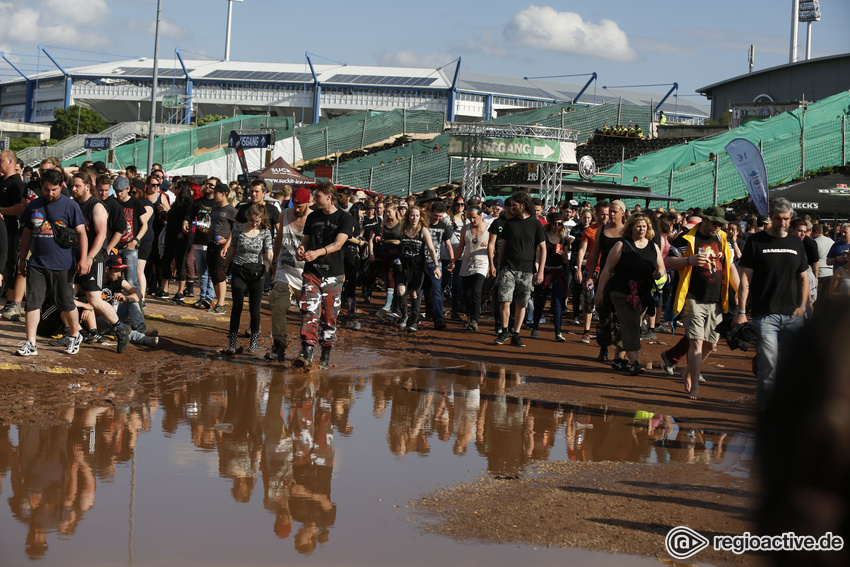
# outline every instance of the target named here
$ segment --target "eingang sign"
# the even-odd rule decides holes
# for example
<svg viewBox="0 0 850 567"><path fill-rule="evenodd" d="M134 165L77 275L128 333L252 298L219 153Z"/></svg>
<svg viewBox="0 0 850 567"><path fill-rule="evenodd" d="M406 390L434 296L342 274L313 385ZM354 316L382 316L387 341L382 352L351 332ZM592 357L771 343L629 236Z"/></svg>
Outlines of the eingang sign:
<svg viewBox="0 0 850 567"><path fill-rule="evenodd" d="M477 158L497 160L554 163L576 163L574 142L565 142L547 139L507 137L506 138L468 135L450 135L448 156Z"/></svg>

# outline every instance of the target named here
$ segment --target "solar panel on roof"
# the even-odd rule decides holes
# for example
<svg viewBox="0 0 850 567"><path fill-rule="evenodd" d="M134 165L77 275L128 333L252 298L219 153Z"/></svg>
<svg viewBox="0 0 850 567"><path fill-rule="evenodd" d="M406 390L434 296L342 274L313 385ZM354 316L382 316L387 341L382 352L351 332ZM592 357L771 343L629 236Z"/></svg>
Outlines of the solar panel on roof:
<svg viewBox="0 0 850 567"><path fill-rule="evenodd" d="M287 72L252 71L240 70L215 70L203 76L203 79L228 79L269 82L287 82L302 81L308 76L304 73Z"/></svg>
<svg viewBox="0 0 850 567"><path fill-rule="evenodd" d="M427 86L435 82L438 79L431 77L420 78L412 77L389 76L377 75L359 75L337 74L323 82L342 84L377 85L410 86Z"/></svg>
<svg viewBox="0 0 850 567"><path fill-rule="evenodd" d="M123 76L142 77L152 77L153 73L153 69L144 67L121 67L113 69L112 73ZM177 76L184 76L183 68L175 69L168 69L158 68L158 76L172 75ZM193 69L187 70L191 73Z"/></svg>
<svg viewBox="0 0 850 567"><path fill-rule="evenodd" d="M498 93L504 95L551 99L553 98L553 94L538 88L518 86L472 81L461 81L461 83L471 89L486 92Z"/></svg>

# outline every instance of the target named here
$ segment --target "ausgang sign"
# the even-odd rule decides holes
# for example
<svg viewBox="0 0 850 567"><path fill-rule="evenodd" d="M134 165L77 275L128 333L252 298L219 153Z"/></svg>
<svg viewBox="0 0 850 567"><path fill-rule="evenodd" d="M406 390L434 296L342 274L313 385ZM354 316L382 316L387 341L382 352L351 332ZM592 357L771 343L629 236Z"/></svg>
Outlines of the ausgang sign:
<svg viewBox="0 0 850 567"><path fill-rule="evenodd" d="M575 163L575 150L573 142L562 142L557 140L526 138L502 137L489 137L469 135L453 135L449 139L448 155L459 157L469 157L498 160L534 162L561 163Z"/></svg>

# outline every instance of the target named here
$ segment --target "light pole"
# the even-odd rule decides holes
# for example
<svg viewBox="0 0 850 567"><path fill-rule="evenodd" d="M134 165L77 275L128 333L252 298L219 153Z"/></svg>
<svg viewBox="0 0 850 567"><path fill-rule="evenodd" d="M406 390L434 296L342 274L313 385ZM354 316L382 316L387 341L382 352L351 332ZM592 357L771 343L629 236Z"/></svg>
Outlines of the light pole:
<svg viewBox="0 0 850 567"><path fill-rule="evenodd" d="M157 12L155 32L155 41L152 82L151 103L151 108L149 126L148 149L147 169L148 174L153 163L153 159L155 136L155 118L157 94L158 72L159 31L160 27L162 6L162 0L157 0Z"/></svg>
<svg viewBox="0 0 850 567"><path fill-rule="evenodd" d="M229 61L230 55L230 43L231 33L232 11L232 6L234 1L238 2L242 2L244 0L228 0L228 13L227 20L226 37L225 52L224 61Z"/></svg>

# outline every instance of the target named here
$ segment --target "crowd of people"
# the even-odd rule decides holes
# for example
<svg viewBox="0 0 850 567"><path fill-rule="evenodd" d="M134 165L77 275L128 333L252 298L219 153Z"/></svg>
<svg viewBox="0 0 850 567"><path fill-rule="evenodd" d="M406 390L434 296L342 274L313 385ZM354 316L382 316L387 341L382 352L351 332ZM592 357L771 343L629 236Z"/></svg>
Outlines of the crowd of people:
<svg viewBox="0 0 850 567"><path fill-rule="evenodd" d="M845 271L850 245L850 223L834 228L807 216L795 217L788 201L772 201L770 216L731 213L719 207L686 211L630 209L621 201L589 203L567 200L550 207L522 192L483 201L429 191L402 199L356 191L342 195L331 182L318 183L313 190L284 188L272 192L264 181L254 180L244 187L215 178L169 177L157 163L145 177L131 167L115 176L100 162L63 170L57 160L47 158L36 171L24 171L12 151L0 153L0 210L7 226L0 239L1 278L7 299L2 316L26 320L25 340L17 355L37 355L36 336L42 325L64 328L67 335L58 343L74 355L83 343L113 336L121 352L130 342L156 347L158 335L144 325L145 298L157 298L219 314L228 314L227 289L231 289L230 323L222 354L241 353L239 328L246 298L249 312L249 352L258 351L262 334L261 305L268 296L273 344L265 359L286 361L287 312L296 302L301 312L300 349L292 364L310 368L319 349L319 368L328 368L339 322L360 329L358 296L368 304L375 290L386 290L386 302L376 313L379 320L413 334L423 328L422 310L437 332L447 327L447 320L460 321L467 332L477 332L484 318L492 318L495 343L524 347L523 330L538 341L548 302L556 342L564 343L563 319L583 328L580 342L599 344L598 361L636 376L646 369L640 358L641 342L684 325L684 338L662 356L664 370L672 375L681 360L684 388L691 398L698 399L702 364L719 343L717 328L727 312L735 327L747 322L748 311L758 343L759 407L763 406L772 388L781 340L797 331L819 297L850 291L850 275Z"/></svg>

